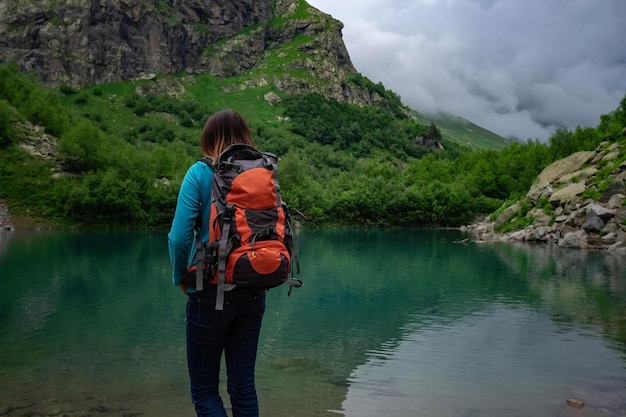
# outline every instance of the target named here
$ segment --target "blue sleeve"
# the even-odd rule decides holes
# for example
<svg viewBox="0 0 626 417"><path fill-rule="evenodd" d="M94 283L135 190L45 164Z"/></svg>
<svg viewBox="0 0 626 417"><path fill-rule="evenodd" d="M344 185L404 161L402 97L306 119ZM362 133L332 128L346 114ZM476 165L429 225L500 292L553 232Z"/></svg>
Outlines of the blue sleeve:
<svg viewBox="0 0 626 417"><path fill-rule="evenodd" d="M181 285L185 271L195 262L195 248L196 242L194 228L196 221L200 215L200 231L203 243L208 241L208 223L210 212L212 170L207 164L199 161L189 168L183 180L178 197L176 209L168 237L169 254L173 269L173 285Z"/></svg>

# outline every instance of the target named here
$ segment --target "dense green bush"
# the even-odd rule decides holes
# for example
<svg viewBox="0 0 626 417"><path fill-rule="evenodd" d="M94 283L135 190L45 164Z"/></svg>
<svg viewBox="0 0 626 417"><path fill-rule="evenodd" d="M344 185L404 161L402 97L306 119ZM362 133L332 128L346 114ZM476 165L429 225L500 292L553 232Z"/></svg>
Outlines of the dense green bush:
<svg viewBox="0 0 626 417"><path fill-rule="evenodd" d="M330 146L335 150L342 150L351 152L358 157L366 157L376 150L383 148L391 152L393 156L402 159L419 156L424 152L424 148L415 144L415 140L426 133L427 127L405 117L399 119L392 112L378 105L362 107L326 99L318 94L305 94L289 97L285 102L285 115L291 119L291 131L311 141Z"/></svg>
<svg viewBox="0 0 626 417"><path fill-rule="evenodd" d="M105 165L105 161L103 157L105 150L105 144L104 133L89 121L85 120L80 122L69 130L60 140L58 149L65 167L69 171L73 173L87 172L91 170L97 170Z"/></svg>
<svg viewBox="0 0 626 417"><path fill-rule="evenodd" d="M14 134L15 136L13 125L16 119L15 114L11 105L4 99L0 99L0 149L5 148L14 143Z"/></svg>
<svg viewBox="0 0 626 417"><path fill-rule="evenodd" d="M0 65L0 97L13 107L26 119L45 128L47 133L59 136L69 124L69 116L67 110L62 106L58 92L54 90L41 87L37 79L32 75L20 73L15 63L7 65Z"/></svg>

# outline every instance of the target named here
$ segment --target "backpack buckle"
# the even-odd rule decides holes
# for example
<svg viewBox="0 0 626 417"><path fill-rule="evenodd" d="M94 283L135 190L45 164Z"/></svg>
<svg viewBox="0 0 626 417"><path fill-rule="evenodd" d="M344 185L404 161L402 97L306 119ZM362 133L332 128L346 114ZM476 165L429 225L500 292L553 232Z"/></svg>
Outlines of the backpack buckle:
<svg viewBox="0 0 626 417"><path fill-rule="evenodd" d="M230 222L234 213L234 206L230 204L226 206L223 213L223 220L226 222Z"/></svg>

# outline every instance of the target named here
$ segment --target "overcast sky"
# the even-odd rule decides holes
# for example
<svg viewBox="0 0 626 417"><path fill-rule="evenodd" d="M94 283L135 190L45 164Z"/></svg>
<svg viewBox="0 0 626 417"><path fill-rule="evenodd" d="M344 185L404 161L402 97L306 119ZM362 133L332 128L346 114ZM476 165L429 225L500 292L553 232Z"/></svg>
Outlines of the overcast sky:
<svg viewBox="0 0 626 417"><path fill-rule="evenodd" d="M306 0L310 4L344 23L343 38L356 69L375 83L381 82L389 89L400 95L404 103L421 112L445 111L465 118L507 138L547 140L558 126L572 130L579 126L597 126L601 115L615 110L626 93L626 0Z"/></svg>

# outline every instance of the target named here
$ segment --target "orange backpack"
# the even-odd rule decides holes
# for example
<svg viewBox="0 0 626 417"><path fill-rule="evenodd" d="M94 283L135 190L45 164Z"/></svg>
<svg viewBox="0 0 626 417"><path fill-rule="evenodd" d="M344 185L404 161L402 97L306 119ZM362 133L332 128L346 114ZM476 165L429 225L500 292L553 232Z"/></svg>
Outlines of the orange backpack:
<svg viewBox="0 0 626 417"><path fill-rule="evenodd" d="M289 209L282 199L277 178L277 157L270 153L261 153L250 145L236 144L225 149L216 160L208 158L203 159L214 171L212 182L212 193L209 224L196 227L209 227L209 239L206 245L202 244L199 232L196 246L197 264L188 271L186 283L197 290L202 290L207 283L217 285L216 310L223 310L224 291L234 286L270 289L287 282L291 287L300 287L303 282L293 277L292 261L300 274L300 265L293 241Z"/></svg>

